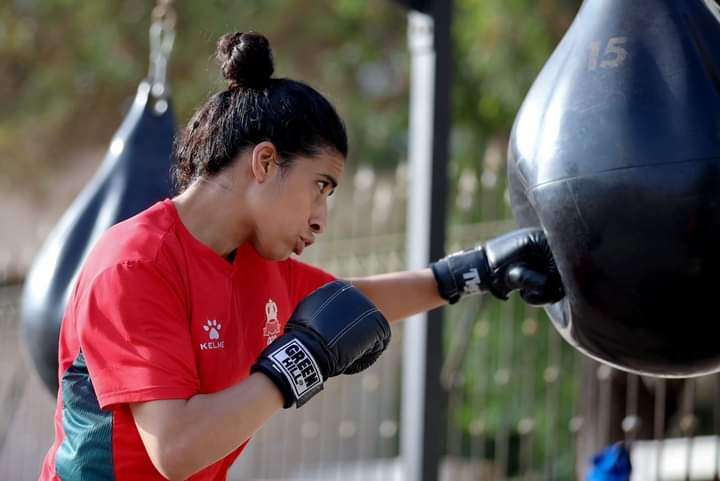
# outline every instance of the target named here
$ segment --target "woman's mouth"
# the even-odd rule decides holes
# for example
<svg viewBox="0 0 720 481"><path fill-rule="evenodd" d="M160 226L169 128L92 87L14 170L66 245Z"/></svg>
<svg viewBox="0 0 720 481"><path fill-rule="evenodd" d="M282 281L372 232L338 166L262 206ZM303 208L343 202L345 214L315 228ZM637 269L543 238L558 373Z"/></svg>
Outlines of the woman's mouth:
<svg viewBox="0 0 720 481"><path fill-rule="evenodd" d="M296 240L296 244L293 250L293 251L296 255L300 256L304 250L304 249L308 247L314 243L314 239L309 239L309 240L302 237L300 237Z"/></svg>
<svg viewBox="0 0 720 481"><path fill-rule="evenodd" d="M295 247L292 251L298 256L300 256L304 250L306 246L306 242L301 238L298 238L296 241Z"/></svg>

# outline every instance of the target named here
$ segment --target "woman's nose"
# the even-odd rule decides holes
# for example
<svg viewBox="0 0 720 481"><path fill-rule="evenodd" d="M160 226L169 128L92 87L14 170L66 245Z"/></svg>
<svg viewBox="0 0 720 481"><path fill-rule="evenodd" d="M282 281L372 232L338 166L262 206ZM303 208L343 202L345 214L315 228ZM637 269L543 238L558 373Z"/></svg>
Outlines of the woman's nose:
<svg viewBox="0 0 720 481"><path fill-rule="evenodd" d="M322 202L315 210L310 220L310 227L314 234L321 234L325 231L327 220L327 215L328 211L327 206L327 202Z"/></svg>

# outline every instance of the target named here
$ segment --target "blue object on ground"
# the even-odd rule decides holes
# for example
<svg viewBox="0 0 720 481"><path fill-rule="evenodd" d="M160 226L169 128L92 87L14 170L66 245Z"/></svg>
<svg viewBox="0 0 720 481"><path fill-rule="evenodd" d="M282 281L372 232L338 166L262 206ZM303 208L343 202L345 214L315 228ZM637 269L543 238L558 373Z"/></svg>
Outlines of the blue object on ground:
<svg viewBox="0 0 720 481"><path fill-rule="evenodd" d="M607 448L593 457L592 466L587 475L585 481L629 481L632 470L629 451L623 443L617 443Z"/></svg>

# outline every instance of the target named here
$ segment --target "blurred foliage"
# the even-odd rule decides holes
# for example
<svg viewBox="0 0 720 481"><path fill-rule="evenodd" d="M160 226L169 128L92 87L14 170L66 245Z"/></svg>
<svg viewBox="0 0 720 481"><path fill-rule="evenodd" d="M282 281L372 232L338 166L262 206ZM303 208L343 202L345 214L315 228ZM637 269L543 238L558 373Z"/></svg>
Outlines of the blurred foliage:
<svg viewBox="0 0 720 481"><path fill-rule="evenodd" d="M571 422L576 413L576 353L558 335L543 310L526 306L516 295L503 304L488 298L477 312L473 306L448 310L447 345L457 344L453 337L468 335L455 329L469 310L477 314L467 340L468 346L456 376L456 383L450 391L450 422L452 427L448 435L448 452L456 456L495 461L509 478L522 474L532 479L533 473L542 478L543 471L552 467L555 474L547 479L573 480L574 460L574 435ZM509 445L509 450L503 456L502 449Z"/></svg>
<svg viewBox="0 0 720 481"><path fill-rule="evenodd" d="M210 94L224 87L214 57L216 40L227 31L255 29L269 36L276 55L276 75L302 79L328 95L348 122L353 162L390 168L403 159L406 148L409 61L406 46L405 11L388 0L259 0L198 2L179 0L176 44L170 61L170 77L176 110L181 125ZM129 0L75 3L64 0L12 0L0 3L0 141L0 169L6 180L28 183L57 165L58 160L84 146L102 145L118 125L139 82L147 73L148 35L152 2ZM481 171L488 143L506 141L514 116L530 84L575 13L580 0L457 0L454 31L456 49L454 78L453 177L456 181L463 168Z"/></svg>
<svg viewBox="0 0 720 481"><path fill-rule="evenodd" d="M485 188L504 194L506 146L515 115L532 83L552 51L572 21L580 5L581 0L456 0L454 33L456 50L454 71L452 149L450 200L459 199L463 185L460 180L464 171L467 179L481 179L481 185L474 187L476 191ZM488 209L459 209L452 213L451 223L472 223L510 217L508 211L495 210L494 214L501 217L488 218Z"/></svg>
<svg viewBox="0 0 720 481"><path fill-rule="evenodd" d="M170 79L176 111L181 125L211 93L225 88L214 57L216 41L224 32L255 29L268 36L274 49L277 75L303 80L327 95L347 120L351 144L351 161L376 165L392 165L404 154L406 141L408 65L405 35L405 13L402 8L384 0L320 0L309 2L296 0L192 1L176 1L178 15L177 36L170 63ZM104 145L116 129L148 67L148 32L152 3L141 0L121 0L76 3L65 0L17 0L0 3L0 152L0 170L6 185L30 186L41 177L61 170L60 161L85 146Z"/></svg>

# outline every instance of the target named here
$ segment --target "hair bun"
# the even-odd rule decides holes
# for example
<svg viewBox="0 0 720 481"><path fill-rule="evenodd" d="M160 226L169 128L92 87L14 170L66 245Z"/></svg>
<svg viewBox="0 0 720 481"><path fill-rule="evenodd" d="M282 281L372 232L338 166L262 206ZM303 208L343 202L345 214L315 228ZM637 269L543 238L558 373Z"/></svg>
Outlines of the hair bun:
<svg viewBox="0 0 720 481"><path fill-rule="evenodd" d="M230 33L223 35L218 42L217 57L221 64L221 69L224 77L228 82L229 88L259 88L265 86L273 73L274 69L272 54L268 39L261 34L251 31Z"/></svg>

